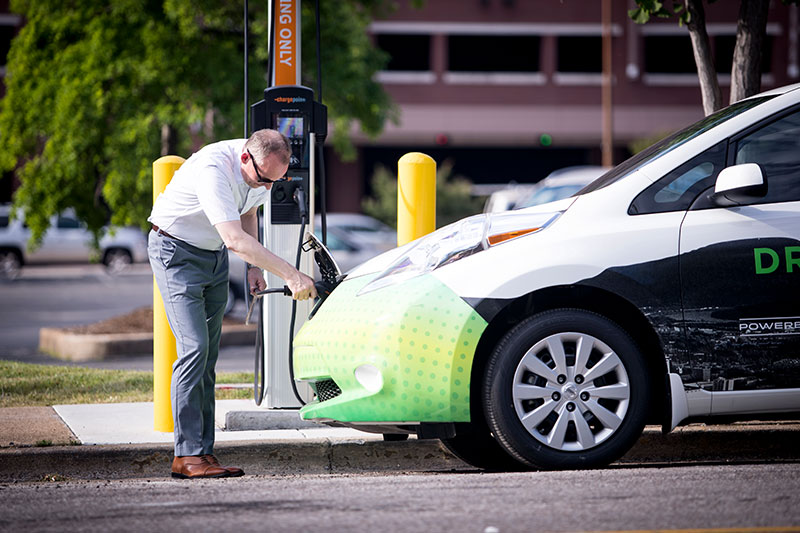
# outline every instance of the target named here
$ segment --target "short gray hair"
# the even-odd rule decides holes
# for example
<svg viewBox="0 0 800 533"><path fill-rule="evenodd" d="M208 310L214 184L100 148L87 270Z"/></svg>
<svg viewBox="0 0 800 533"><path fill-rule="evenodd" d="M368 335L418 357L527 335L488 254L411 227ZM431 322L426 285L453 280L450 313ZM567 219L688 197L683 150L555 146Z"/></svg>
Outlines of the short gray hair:
<svg viewBox="0 0 800 533"><path fill-rule="evenodd" d="M289 164L291 153L291 149L289 141L287 137L279 131L271 129L261 129L252 134L245 144L245 149L250 151L253 157L259 162L263 162L265 158L274 153L280 158L283 164Z"/></svg>

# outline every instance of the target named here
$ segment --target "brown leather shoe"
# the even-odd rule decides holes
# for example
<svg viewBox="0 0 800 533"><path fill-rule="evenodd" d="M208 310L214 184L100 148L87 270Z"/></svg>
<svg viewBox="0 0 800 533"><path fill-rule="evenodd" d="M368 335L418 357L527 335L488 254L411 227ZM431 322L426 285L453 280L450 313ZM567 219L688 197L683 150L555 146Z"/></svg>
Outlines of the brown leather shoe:
<svg viewBox="0 0 800 533"><path fill-rule="evenodd" d="M172 477L183 479L206 478L215 478L228 477L231 475L225 469L210 463L205 456L176 456L173 461L172 466Z"/></svg>
<svg viewBox="0 0 800 533"><path fill-rule="evenodd" d="M244 471L240 468L231 466L221 466L217 458L213 454L209 454L203 456L211 465L222 468L227 471L230 477L239 477L244 475Z"/></svg>

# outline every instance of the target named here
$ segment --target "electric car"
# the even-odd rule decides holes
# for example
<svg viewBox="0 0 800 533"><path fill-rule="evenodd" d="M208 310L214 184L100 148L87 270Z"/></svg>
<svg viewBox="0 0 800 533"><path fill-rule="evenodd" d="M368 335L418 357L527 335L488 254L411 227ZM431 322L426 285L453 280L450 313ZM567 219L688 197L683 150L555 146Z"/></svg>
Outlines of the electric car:
<svg viewBox="0 0 800 533"><path fill-rule="evenodd" d="M406 431L440 439L456 455L475 466L492 469L601 467L623 456L637 440L646 424L661 424L666 432L687 421L720 417L745 419L796 416L800 408L800 84L763 93L736 103L684 129L617 166L571 198L516 211L470 217L375 258L349 274L318 307L294 340L294 377L311 384L317 397L301 410L302 417L381 432Z"/></svg>

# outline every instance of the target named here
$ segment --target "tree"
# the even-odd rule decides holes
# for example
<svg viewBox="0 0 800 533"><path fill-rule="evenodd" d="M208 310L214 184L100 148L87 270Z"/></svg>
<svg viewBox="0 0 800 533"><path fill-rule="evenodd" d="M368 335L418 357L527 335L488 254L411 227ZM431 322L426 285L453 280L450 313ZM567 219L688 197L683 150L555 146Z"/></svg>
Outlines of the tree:
<svg viewBox="0 0 800 533"><path fill-rule="evenodd" d="M471 193L471 182L465 178L453 175L452 163L446 162L437 167L436 184L436 227L442 227L470 215L481 213L485 198L473 197ZM362 207L365 213L393 227L397 227L397 176L384 166L378 166L372 178L371 183L373 194L362 201Z"/></svg>
<svg viewBox="0 0 800 533"><path fill-rule="evenodd" d="M663 18L677 16L681 25L686 25L691 39L701 90L704 112L708 115L723 107L721 92L713 60L706 26L703 0L685 0L674 3L672 11L659 0L635 0L637 8L629 11L629 16L636 22L642 24L647 23L652 16ZM735 49L732 64L730 104L760 92L761 70L761 52L765 38L769 0L740 0ZM798 0L782 0L784 4L799 4Z"/></svg>
<svg viewBox="0 0 800 533"><path fill-rule="evenodd" d="M0 169L14 170L21 184L13 199L16 207L23 210L35 243L47 229L50 216L70 206L97 236L104 224L144 225L151 206L152 161L169 152L188 156L193 145L243 135L242 86L242 3L222 0L116 0L107 3L94 0L11 0L11 10L24 16L25 24L11 45L7 65L7 92L0 104ZM394 108L385 92L372 78L388 59L369 43L365 28L374 15L389 7L389 0L349 0L321 3L324 81L329 88L324 96L334 128L333 145L347 154L351 125L355 120L368 135L377 135ZM254 102L265 88L266 56L266 7L250 1L253 49L248 88ZM303 4L304 73L314 72L313 7Z"/></svg>

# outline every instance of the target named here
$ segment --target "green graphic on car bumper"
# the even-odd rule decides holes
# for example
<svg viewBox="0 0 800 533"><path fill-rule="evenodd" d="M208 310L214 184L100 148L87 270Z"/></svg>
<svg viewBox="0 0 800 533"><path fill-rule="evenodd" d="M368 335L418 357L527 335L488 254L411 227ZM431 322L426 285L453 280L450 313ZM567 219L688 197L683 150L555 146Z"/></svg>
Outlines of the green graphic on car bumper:
<svg viewBox="0 0 800 533"><path fill-rule="evenodd" d="M433 276L427 275L358 296L358 292L372 279L368 276L344 282L328 298L313 318L304 325L294 340L294 372L297 379L309 381L316 387L318 399L305 406L300 412L304 419L322 418L348 422L465 422L470 420L469 399L470 372L477 343L487 324L471 307Z"/></svg>

